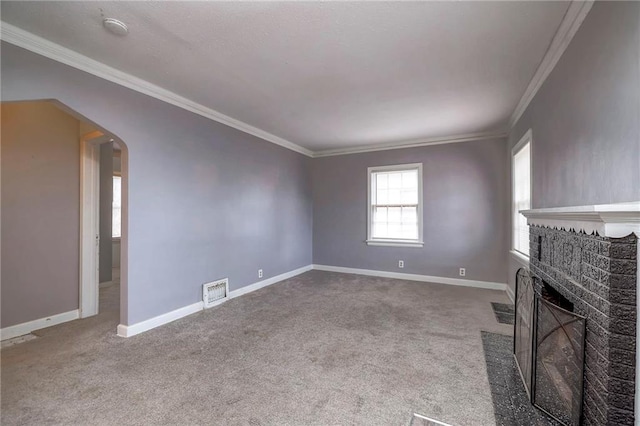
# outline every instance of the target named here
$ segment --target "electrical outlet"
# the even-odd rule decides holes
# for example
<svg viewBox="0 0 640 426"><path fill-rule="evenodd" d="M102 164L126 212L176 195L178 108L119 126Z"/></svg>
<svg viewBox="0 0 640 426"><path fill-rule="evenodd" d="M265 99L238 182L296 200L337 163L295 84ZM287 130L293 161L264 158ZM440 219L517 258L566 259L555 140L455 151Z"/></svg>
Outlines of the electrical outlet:
<svg viewBox="0 0 640 426"><path fill-rule="evenodd" d="M459 271L459 275L464 277L465 275L466 277L466 269L464 268L460 268Z"/></svg>
<svg viewBox="0 0 640 426"><path fill-rule="evenodd" d="M258 271L258 278L263 278L263 271L264 270L260 269Z"/></svg>
<svg viewBox="0 0 640 426"><path fill-rule="evenodd" d="M404 262L403 260L399 260L398 265L399 268L404 268Z"/></svg>

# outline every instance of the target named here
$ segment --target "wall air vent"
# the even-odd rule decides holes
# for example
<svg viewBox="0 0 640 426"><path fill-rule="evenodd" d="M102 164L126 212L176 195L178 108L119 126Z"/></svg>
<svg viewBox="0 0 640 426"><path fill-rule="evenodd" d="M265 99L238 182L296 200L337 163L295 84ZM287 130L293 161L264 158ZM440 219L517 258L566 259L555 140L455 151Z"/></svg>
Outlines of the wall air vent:
<svg viewBox="0 0 640 426"><path fill-rule="evenodd" d="M204 284L203 287L203 295L204 309L209 308L217 305L227 300L229 292L228 287L228 278L223 279L219 280L213 282Z"/></svg>

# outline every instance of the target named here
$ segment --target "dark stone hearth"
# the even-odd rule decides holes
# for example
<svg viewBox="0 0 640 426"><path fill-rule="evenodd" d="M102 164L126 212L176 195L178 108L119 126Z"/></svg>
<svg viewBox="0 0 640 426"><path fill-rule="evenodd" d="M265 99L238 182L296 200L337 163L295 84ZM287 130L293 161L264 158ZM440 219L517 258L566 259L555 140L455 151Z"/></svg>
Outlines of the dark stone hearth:
<svg viewBox="0 0 640 426"><path fill-rule="evenodd" d="M513 337L509 336L487 332L481 332L487 368L487 372L491 390L496 422L497 426L519 426L523 425L554 426L559 424L532 405L523 385L512 354L513 344Z"/></svg>
<svg viewBox="0 0 640 426"><path fill-rule="evenodd" d="M618 239L535 226L530 226L530 265L536 291L540 293L545 283L572 305L574 312L587 318L583 419L585 425L634 425L636 337L636 320L637 238L633 235Z"/></svg>

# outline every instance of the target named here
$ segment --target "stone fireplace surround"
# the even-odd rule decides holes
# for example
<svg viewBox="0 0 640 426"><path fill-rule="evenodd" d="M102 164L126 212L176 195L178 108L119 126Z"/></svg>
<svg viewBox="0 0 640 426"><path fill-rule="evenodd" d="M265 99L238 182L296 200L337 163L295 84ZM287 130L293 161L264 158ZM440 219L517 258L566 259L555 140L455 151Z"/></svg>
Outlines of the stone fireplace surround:
<svg viewBox="0 0 640 426"><path fill-rule="evenodd" d="M635 417L640 417L637 400L640 395L638 386L636 341L639 332L637 294L640 281L638 277L640 222L640 202L622 204L529 210L521 212L527 217L530 231L530 267L536 291L540 291L545 282L574 304L574 312L587 318L583 404L583 425L633 425Z"/></svg>

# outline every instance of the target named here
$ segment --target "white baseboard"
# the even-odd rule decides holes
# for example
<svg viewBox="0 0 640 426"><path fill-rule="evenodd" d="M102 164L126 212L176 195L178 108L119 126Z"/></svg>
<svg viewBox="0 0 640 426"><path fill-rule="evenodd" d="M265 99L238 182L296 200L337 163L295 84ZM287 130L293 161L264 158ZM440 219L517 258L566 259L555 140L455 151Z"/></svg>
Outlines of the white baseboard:
<svg viewBox="0 0 640 426"><path fill-rule="evenodd" d="M203 310L203 302L201 301L166 313L129 326L121 324L117 326L117 335L123 337L130 337L168 323Z"/></svg>
<svg viewBox="0 0 640 426"><path fill-rule="evenodd" d="M79 318L79 309L74 310L35 320L7 327L0 330L0 340L4 341L5 340L28 334L34 331L77 319Z"/></svg>
<svg viewBox="0 0 640 426"><path fill-rule="evenodd" d="M258 290L262 288L276 283L292 277L296 276L313 269L313 265L308 265L267 279L266 279L230 292L229 295L229 299L233 298Z"/></svg>
<svg viewBox="0 0 640 426"><path fill-rule="evenodd" d="M488 289L505 291L507 288L507 284L494 282L481 281L453 278L394 272L383 271L331 266L325 265L318 265L314 264L313 269L318 270L334 272L355 274L416 281L461 286Z"/></svg>
<svg viewBox="0 0 640 426"><path fill-rule="evenodd" d="M117 335L123 337L130 337L160 326L203 310L204 308L204 303L201 301L149 319L132 325L119 324L117 328ZM233 291L229 292L229 299L231 299L257 290L295 276L303 273L312 269L312 264L307 266L272 277L241 288Z"/></svg>
<svg viewBox="0 0 640 426"><path fill-rule="evenodd" d="M515 304L515 296L514 292L511 288L511 287L507 285L506 291L507 295L512 303Z"/></svg>
<svg viewBox="0 0 640 426"><path fill-rule="evenodd" d="M313 269L327 271L393 278L418 281L471 287L506 291L508 285L500 283L440 277L412 274L381 271L350 268L321 265L309 265L266 279L230 292L229 299L235 298L298 275ZM117 326L117 335L123 337L130 337L203 310L204 306L202 301L175 310L129 326L121 324Z"/></svg>

